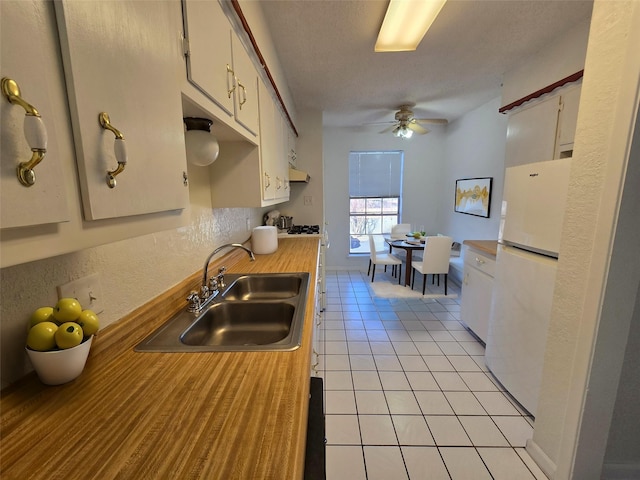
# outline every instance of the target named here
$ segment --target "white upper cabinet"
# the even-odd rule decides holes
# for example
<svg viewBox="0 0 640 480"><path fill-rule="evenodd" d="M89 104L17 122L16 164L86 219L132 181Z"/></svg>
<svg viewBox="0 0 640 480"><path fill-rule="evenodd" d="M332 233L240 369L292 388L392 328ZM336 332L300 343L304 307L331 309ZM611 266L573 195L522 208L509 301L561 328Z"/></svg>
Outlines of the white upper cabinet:
<svg viewBox="0 0 640 480"><path fill-rule="evenodd" d="M182 0L186 43L185 48L187 63L187 70L188 80L199 90L218 105L229 116L234 116L234 99L233 95L235 84L233 65L231 39L232 29L218 1Z"/></svg>
<svg viewBox="0 0 640 480"><path fill-rule="evenodd" d="M558 148L557 157L572 156L573 146L576 129L581 90L581 86L579 85L566 90L561 95L561 105L562 109L560 115L560 119L558 127Z"/></svg>
<svg viewBox="0 0 640 480"><path fill-rule="evenodd" d="M289 164L295 169L297 165L297 152L296 154L297 146L297 138L292 129L289 128L287 120L285 118L285 130L287 134L287 147L288 151L287 155Z"/></svg>
<svg viewBox="0 0 640 480"><path fill-rule="evenodd" d="M553 159L555 151L556 130L560 106L559 97L556 96L534 104L510 114L508 123L506 147L506 156L505 167L514 166Z"/></svg>
<svg viewBox="0 0 640 480"><path fill-rule="evenodd" d="M260 135L261 141L260 146L262 178L262 195L264 201L276 201L280 202L287 201L289 197L288 163L286 151L286 127L284 119L272 96L262 82L259 86L260 124Z"/></svg>
<svg viewBox="0 0 640 480"><path fill-rule="evenodd" d="M283 150L282 117L271 95L263 83L258 83L258 89L260 146L257 147L247 142L226 142L221 149L219 157L210 167L212 206L217 207L261 207L274 205L289 200L288 165L286 154Z"/></svg>
<svg viewBox="0 0 640 480"><path fill-rule="evenodd" d="M276 189L277 183L276 179L277 161L276 154L278 146L278 140L276 124L276 108L272 98L263 84L259 84L259 103L260 133L260 159L262 191L262 197L263 201L269 201L276 198Z"/></svg>
<svg viewBox="0 0 640 480"><path fill-rule="evenodd" d="M175 27L174 5L169 2L140 2L136 1L102 2L61 1L55 3L68 93L85 218L91 220L111 218L182 209L188 206L189 200L185 179L186 167L180 88L180 74L183 67L181 37ZM117 177L115 187L111 188L107 181L107 172L113 171L124 161L125 168ZM104 111L109 116L113 131L102 127L98 116ZM124 139L118 139L120 131Z"/></svg>
<svg viewBox="0 0 640 480"><path fill-rule="evenodd" d="M571 157L576 127L581 87L580 85L569 85L556 91L554 95L538 100L534 100L530 103L510 114L508 123L505 166L509 167L561 158Z"/></svg>
<svg viewBox="0 0 640 480"><path fill-rule="evenodd" d="M0 269L156 232L184 227L189 221L188 191L183 178L185 161L180 82L185 74L181 51L182 17L178 2L73 2L69 4L44 0L0 1L1 43L1 76L16 80L25 101L37 109L45 126L48 139L45 157L35 168L35 183L30 187L21 186L16 177L16 164L30 159L34 138L27 142L23 131L25 108L0 97L2 157L0 187L2 214ZM73 79L65 78L60 45L68 45L63 26L68 5L90 11L73 22L74 27L89 30L83 43L87 63L74 64L66 73ZM101 204L102 200L86 190L87 180L78 175L81 170L97 187L112 193L108 208L120 208L120 204L130 203L133 207L148 206L154 213L130 216L126 209L116 211L128 216L93 220L83 206L84 200ZM128 158L124 171L117 176L117 187L110 190L106 184L106 171L115 169L115 134L101 128L97 115L103 111L108 113L114 126L123 132ZM94 113L83 115L84 121L78 122L76 110L82 105L74 95L79 92L98 104ZM143 178L134 180L135 189L124 197L140 167L146 168ZM85 142L91 135L103 141L89 147ZM140 129L143 133L144 154L140 155ZM158 63L172 63L173 68L158 69ZM123 112L109 107L124 103ZM166 90L166 81L173 84L171 92ZM151 27L161 33L147 34ZM73 140L81 142L79 151ZM72 124L83 128L72 130ZM171 180L165 183L167 171ZM156 208L172 208L160 212Z"/></svg>
<svg viewBox="0 0 640 480"><path fill-rule="evenodd" d="M1 152L0 161L0 190L2 194L0 205L0 228L4 229L67 222L70 218L65 185L74 181L63 174L61 153L58 145L59 129L64 129L65 125L54 122L57 103L53 102L56 92L51 90L49 72L43 70L49 59L57 57L57 51L49 36L50 29L45 25L47 18L47 6L24 1L2 2L0 20L1 45L0 70L7 90L18 93L23 101L35 108L41 120L33 115L26 116L27 110L14 99L11 104L5 95L0 96L0 116L1 120L0 139ZM46 147L46 152L40 162L32 170L35 182L28 187L18 179L17 169L20 164L28 163L33 159L33 147ZM27 141L24 128L39 131L38 138ZM8 79L14 80L15 84L11 84ZM38 124L30 126L31 121Z"/></svg>
<svg viewBox="0 0 640 480"><path fill-rule="evenodd" d="M235 33L232 33L232 46L233 68L235 84L234 97L234 109L236 121L242 125L253 134L257 135L259 130L258 97L258 77L253 63L249 55Z"/></svg>
<svg viewBox="0 0 640 480"><path fill-rule="evenodd" d="M253 137L257 136L259 131L257 86L258 76L252 60L231 25L218 1L183 0L183 10L188 79L200 92L210 99L247 131Z"/></svg>

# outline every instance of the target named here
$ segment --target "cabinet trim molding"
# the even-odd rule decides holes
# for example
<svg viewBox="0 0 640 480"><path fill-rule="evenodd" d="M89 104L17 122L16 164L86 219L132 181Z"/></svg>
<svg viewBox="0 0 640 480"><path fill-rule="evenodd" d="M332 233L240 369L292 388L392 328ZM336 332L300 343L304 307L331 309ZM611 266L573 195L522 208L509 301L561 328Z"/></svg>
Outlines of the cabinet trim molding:
<svg viewBox="0 0 640 480"><path fill-rule="evenodd" d="M560 80L540 89L505 106L499 108L499 113L505 113L527 102L528 101L542 96L553 91L558 88L581 79L584 73L584 69L579 71Z"/></svg>

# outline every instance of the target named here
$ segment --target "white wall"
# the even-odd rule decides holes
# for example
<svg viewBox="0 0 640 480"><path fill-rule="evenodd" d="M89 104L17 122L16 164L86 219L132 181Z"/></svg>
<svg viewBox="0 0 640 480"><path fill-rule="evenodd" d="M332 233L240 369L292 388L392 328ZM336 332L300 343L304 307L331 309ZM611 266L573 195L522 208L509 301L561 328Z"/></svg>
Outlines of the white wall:
<svg viewBox="0 0 640 480"><path fill-rule="evenodd" d="M501 98L496 98L472 111L446 127L432 128L432 132L422 137L418 136L406 141L374 133L325 127L324 134L325 189L325 214L331 238L331 247L327 255L329 268L366 268L368 257L349 256L348 229L348 156L350 151L385 150L404 150L405 162L403 192L403 222L424 225L427 231L447 234L461 242L466 239L497 239L504 172L504 159L507 117L498 113ZM491 214L489 218L477 217L453 212L456 178L493 177Z"/></svg>
<svg viewBox="0 0 640 480"><path fill-rule="evenodd" d="M640 416L638 412L638 400L640 396L640 357L638 353L640 349L640 286L636 293L636 302L622 370L607 445L605 457L605 465L626 465L633 464L637 467L640 462Z"/></svg>
<svg viewBox="0 0 640 480"><path fill-rule="evenodd" d="M323 143L325 200L325 219L328 223L331 245L327 253L327 268L358 268L365 269L368 263L368 256L349 256L349 219L348 160L350 151L404 150L404 170L402 222L424 225L428 232L440 232L441 214L440 206L444 197L453 197L453 188L448 189L443 185L442 178L446 161L445 148L445 135L443 127L432 127L429 134L415 137L408 141L395 138L391 134L383 135L376 132L364 132L353 129L325 127Z"/></svg>
<svg viewBox="0 0 640 480"><path fill-rule="evenodd" d="M524 59L520 65L505 73L503 77L502 106L507 105L528 95L546 86L556 82L583 69L585 59L589 29L590 19L586 19L567 32L558 32L558 37L550 40L549 45L534 56Z"/></svg>
<svg viewBox="0 0 640 480"><path fill-rule="evenodd" d="M496 240L498 235L504 175L506 129L508 117L497 112L500 105L499 97L472 111L447 127L445 144L446 160L442 179L442 183L451 192L446 192L441 203L441 231L453 237L456 241L461 242L466 239L485 240ZM456 178L493 177L490 212L490 218L479 217L453 212L453 193Z"/></svg>

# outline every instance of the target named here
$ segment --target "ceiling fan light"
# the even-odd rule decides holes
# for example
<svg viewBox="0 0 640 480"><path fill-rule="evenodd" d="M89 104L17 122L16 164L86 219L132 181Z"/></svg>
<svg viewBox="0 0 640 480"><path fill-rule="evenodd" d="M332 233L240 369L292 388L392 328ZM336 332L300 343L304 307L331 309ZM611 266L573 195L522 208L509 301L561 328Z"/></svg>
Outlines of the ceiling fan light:
<svg viewBox="0 0 640 480"><path fill-rule="evenodd" d="M392 132L394 136L403 139L408 139L412 137L413 133L414 132L405 125L398 125Z"/></svg>
<svg viewBox="0 0 640 480"><path fill-rule="evenodd" d="M375 52L414 51L441 10L447 0L390 0L374 49Z"/></svg>

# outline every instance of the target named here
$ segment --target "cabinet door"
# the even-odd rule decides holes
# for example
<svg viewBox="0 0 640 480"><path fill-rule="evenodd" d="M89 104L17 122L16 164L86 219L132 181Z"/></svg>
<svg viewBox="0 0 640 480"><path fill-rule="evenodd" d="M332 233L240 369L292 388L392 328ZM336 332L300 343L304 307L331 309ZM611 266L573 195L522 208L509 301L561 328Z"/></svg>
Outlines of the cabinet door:
<svg viewBox="0 0 640 480"><path fill-rule="evenodd" d="M276 185L276 164L275 152L277 147L275 107L272 97L264 85L261 83L258 85L259 91L260 145L260 161L262 192L262 200L273 200L275 197Z"/></svg>
<svg viewBox="0 0 640 480"><path fill-rule="evenodd" d="M1 229L66 222L70 220L66 194L65 182L71 181L63 173L58 143L64 124L56 124L53 120L53 104L48 75L56 72L43 73L42 69L47 64L42 57L56 58L58 53L53 31L48 23L52 5L41 2L23 1L3 1L1 7L1 41L0 68L2 75L17 82L24 100L33 105L40 114L47 131L47 152L40 164L35 167L36 181L32 186L26 187L17 178L16 169L19 163L30 161L32 153L24 135L25 109L18 105L10 103L4 96L0 96L1 139L0 186L2 197L0 204L0 225ZM65 99L58 104L67 104Z"/></svg>
<svg viewBox="0 0 640 480"><path fill-rule="evenodd" d="M231 42L231 26L218 1L183 0L183 8L185 35L188 41L187 70L188 79L192 84L224 110L229 116L233 116L234 102L232 91L234 84L234 79L232 67Z"/></svg>
<svg viewBox="0 0 640 480"><path fill-rule="evenodd" d="M462 289L462 298L460 319L483 341L487 342L493 285L493 278L486 274L474 268L465 265Z"/></svg>
<svg viewBox="0 0 640 480"><path fill-rule="evenodd" d="M559 108L559 97L555 96L513 113L509 117L507 133L505 166L509 167L554 159Z"/></svg>
<svg viewBox="0 0 640 480"><path fill-rule="evenodd" d="M180 75L183 67L180 18L175 15L175 5L170 2L158 1L89 2L67 1L55 2L76 151L85 219L94 220L182 209L188 206L189 198L185 180L186 164L182 115ZM101 127L98 118L101 112L107 112L113 126L124 135L128 156L125 170L118 176L116 188L109 188L106 179L107 171L115 169L117 163L114 153L115 134Z"/></svg>
<svg viewBox="0 0 640 480"><path fill-rule="evenodd" d="M564 92L561 96L562 110L560 114L560 119L558 129L558 142L559 148L558 157L564 153L572 150L573 146L576 128L580 98L581 87L578 86Z"/></svg>
<svg viewBox="0 0 640 480"><path fill-rule="evenodd" d="M297 158L296 147L297 139L295 135L289 126L288 122L285 118L287 137L287 155L289 164L294 168L296 167L297 163Z"/></svg>
<svg viewBox="0 0 640 480"><path fill-rule="evenodd" d="M249 55L235 34L236 33L232 33L232 46L233 68L235 79L234 112L237 121L253 134L257 136L259 130L258 97L258 78L257 73Z"/></svg>
<svg viewBox="0 0 640 480"><path fill-rule="evenodd" d="M277 143L275 153L276 179L276 188L275 197L279 200L285 201L289 199L288 167L288 163L286 151L287 140L284 119L280 109L274 106L275 112L275 123L277 127Z"/></svg>

